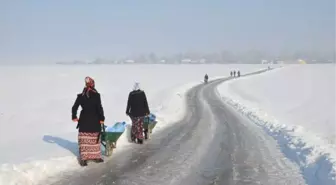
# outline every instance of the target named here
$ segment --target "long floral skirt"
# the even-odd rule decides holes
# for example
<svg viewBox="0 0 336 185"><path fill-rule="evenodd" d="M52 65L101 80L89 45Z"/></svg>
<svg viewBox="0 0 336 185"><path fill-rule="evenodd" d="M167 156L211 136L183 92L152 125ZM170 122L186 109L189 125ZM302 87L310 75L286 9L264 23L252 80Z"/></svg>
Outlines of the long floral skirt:
<svg viewBox="0 0 336 185"><path fill-rule="evenodd" d="M91 160L98 159L102 158L100 144L100 138L98 138L100 133L98 132L79 132L78 136L79 152L80 156L80 160Z"/></svg>
<svg viewBox="0 0 336 185"><path fill-rule="evenodd" d="M143 127L144 117L133 117L132 120L132 124L131 133L134 138L135 140L135 138L139 139L143 139L144 135L143 137Z"/></svg>

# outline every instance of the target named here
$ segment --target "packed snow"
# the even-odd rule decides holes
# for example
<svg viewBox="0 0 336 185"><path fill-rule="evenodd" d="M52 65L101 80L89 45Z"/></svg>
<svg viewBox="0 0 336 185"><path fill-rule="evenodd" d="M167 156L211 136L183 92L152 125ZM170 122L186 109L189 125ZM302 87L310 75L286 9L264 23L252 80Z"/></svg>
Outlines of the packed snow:
<svg viewBox="0 0 336 185"><path fill-rule="evenodd" d="M112 125L116 122L126 121L129 126L129 118L125 115L126 103L129 92L135 82L139 82L147 95L151 111L156 115L159 122L153 132L160 132L168 125L177 121L183 117L185 109L185 94L192 87L202 82L204 76L207 72L210 78L217 76L228 76L230 71L239 69L243 74L265 68L265 65L69 65L65 66L59 65L47 65L33 66L0 66L0 81L1 85L0 98L0 184L8 185L21 184L30 185L37 184L47 178L49 179L67 171L80 170L76 157L78 152L76 123L71 121L71 108L76 98L76 94L81 92L84 85L84 78L89 75L95 79L97 90L101 93L106 119L106 125ZM128 129L118 141L118 147L115 153L122 152L123 148L133 146L128 141Z"/></svg>
<svg viewBox="0 0 336 185"><path fill-rule="evenodd" d="M278 141L279 145L288 158L299 165L308 185L335 185L336 154L335 89L335 64L313 64L311 65L291 65L269 71L258 75L238 78L223 84L217 88L224 101L236 108L243 114L248 117L263 128L267 133L271 135Z"/></svg>

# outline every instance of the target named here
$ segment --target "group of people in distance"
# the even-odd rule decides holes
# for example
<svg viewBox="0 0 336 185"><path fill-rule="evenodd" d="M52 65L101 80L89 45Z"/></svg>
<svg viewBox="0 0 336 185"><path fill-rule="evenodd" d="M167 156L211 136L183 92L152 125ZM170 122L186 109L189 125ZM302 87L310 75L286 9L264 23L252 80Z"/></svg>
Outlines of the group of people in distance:
<svg viewBox="0 0 336 185"><path fill-rule="evenodd" d="M237 77L235 76L240 77L241 74L239 70L235 71L237 70L232 70L234 71L230 71L230 76L233 77ZM209 78L208 75L209 74L205 74L204 78L204 82L207 83Z"/></svg>
<svg viewBox="0 0 336 185"><path fill-rule="evenodd" d="M237 72L234 70L232 71L230 71L230 76L232 77L236 77L236 73L238 78L239 76L240 78L240 74L241 76L239 69Z"/></svg>
<svg viewBox="0 0 336 185"><path fill-rule="evenodd" d="M85 86L82 93L78 94L75 102L72 107L72 121L77 122L78 134L79 156L79 161L81 166L87 166L87 161L92 160L98 163L104 162L102 155L100 145L100 135L102 127L102 124L104 124L105 118L104 111L100 94L95 87L95 81L90 77L85 77ZM140 89L139 83L135 83L133 90L129 94L127 102L126 114L131 118L132 122L131 135L132 141L137 143L142 144L144 139L145 139L147 139L147 133L145 129L145 138L144 138L143 133L143 126L144 118L150 114L149 108L145 92ZM77 111L80 105L82 109L78 120L77 116Z"/></svg>

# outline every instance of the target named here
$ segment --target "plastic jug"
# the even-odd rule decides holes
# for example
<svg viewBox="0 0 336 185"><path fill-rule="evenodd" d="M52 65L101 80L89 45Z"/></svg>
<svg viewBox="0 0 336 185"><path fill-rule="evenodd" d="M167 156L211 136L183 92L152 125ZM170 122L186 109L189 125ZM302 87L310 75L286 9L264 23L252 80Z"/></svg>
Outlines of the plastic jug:
<svg viewBox="0 0 336 185"><path fill-rule="evenodd" d="M153 114L150 114L149 117L150 122L154 122L156 118L157 117Z"/></svg>
<svg viewBox="0 0 336 185"><path fill-rule="evenodd" d="M125 128L126 122L118 122L111 127L107 127L106 131L109 132L124 132Z"/></svg>

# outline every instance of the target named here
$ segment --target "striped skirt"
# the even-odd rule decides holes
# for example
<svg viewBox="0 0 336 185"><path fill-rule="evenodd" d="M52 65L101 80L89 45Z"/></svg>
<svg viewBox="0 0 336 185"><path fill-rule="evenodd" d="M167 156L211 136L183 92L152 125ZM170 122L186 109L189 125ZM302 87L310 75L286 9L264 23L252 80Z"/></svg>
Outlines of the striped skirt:
<svg viewBox="0 0 336 185"><path fill-rule="evenodd" d="M99 132L79 132L78 136L79 152L80 156L80 160L91 160L98 159L102 158L100 144L100 138L98 138L99 134ZM98 143L97 141L98 139Z"/></svg>

